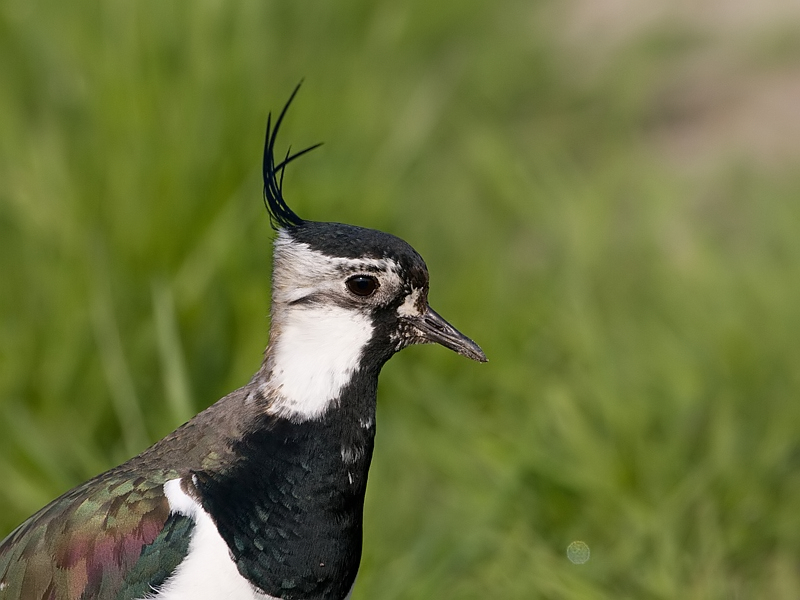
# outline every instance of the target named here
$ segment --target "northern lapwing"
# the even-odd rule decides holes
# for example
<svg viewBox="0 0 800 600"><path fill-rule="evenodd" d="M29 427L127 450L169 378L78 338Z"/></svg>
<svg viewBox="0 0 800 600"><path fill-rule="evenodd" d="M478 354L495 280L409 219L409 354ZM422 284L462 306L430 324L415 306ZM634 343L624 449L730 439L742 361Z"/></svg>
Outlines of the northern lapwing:
<svg viewBox="0 0 800 600"><path fill-rule="evenodd" d="M487 360L479 347L432 310L427 301L429 278L425 262L411 246L394 235L350 225L302 220L287 206L282 191L285 166L311 148L274 160L275 138L297 87L272 127L268 118L263 165L265 203L276 231L269 340L261 368L245 386L229 394L135 458L65 493L24 522L0 544L0 600L154 599L161 600L341 600L350 596L361 559L363 506L375 432L376 392L380 369L394 353L412 344L438 343L478 362Z"/></svg>

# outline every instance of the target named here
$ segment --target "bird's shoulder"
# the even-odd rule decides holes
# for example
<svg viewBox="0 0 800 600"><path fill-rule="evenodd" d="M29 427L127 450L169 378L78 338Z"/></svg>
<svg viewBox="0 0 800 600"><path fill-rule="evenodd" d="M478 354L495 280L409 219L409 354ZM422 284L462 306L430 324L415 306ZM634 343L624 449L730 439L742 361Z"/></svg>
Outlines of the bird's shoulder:
<svg viewBox="0 0 800 600"><path fill-rule="evenodd" d="M146 597L170 575L186 555L194 524L190 518L170 511L169 503L164 494L164 483L180 475L171 469L131 470L126 464L91 480L59 497L19 526L0 545L0 598L50 598L57 600L72 598L105 598L132 599Z"/></svg>
<svg viewBox="0 0 800 600"><path fill-rule="evenodd" d="M252 382L222 399L134 458L68 491L36 513L0 542L0 598L49 598L53 600L106 598L133 599L146 597L165 581L186 556L195 525L191 517L179 511L172 511L164 489L165 483L195 472L201 473L221 468L237 459L230 449L230 440L251 425L256 411L245 402L256 384Z"/></svg>

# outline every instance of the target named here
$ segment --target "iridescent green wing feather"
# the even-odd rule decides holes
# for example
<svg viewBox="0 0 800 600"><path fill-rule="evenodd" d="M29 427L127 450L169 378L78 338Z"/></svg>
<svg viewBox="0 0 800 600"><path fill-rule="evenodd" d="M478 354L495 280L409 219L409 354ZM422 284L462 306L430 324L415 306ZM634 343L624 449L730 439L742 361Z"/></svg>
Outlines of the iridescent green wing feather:
<svg viewBox="0 0 800 600"><path fill-rule="evenodd" d="M137 475L123 467L108 472L64 494L18 527L0 545L0 600L23 598L27 600L105 600L109 599L132 600L145 597L165 581L186 555L193 526L191 519L177 514L170 514L168 502L163 493L163 484L178 474L170 471L154 471Z"/></svg>

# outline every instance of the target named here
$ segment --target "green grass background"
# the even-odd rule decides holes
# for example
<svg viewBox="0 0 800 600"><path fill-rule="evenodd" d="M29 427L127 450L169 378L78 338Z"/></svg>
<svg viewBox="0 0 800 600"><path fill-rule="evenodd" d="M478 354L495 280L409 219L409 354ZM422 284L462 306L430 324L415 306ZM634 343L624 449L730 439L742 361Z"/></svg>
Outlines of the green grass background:
<svg viewBox="0 0 800 600"><path fill-rule="evenodd" d="M710 40L700 28L651 27L617 47L587 76L594 39L562 44L556 4L526 0L283 2L189 0L118 2L5 0L0 15L0 537L62 491L133 455L250 377L267 342L271 232L261 203L260 162L266 112L280 108L301 76L306 81L284 126L281 147L326 144L290 167L285 187L289 202L303 218L346 222L391 231L412 243L429 262L432 306L482 345L491 362L481 366L433 346L404 351L387 365L381 379L378 436L367 499L365 551L354 599L509 598L800 598L800 179L796 165L760 165L733 151L700 173L663 159L648 134L666 121L657 101L664 74ZM791 42L753 53L764 70L798 57ZM572 565L565 552L572 540L586 541L593 553L586 565Z"/></svg>

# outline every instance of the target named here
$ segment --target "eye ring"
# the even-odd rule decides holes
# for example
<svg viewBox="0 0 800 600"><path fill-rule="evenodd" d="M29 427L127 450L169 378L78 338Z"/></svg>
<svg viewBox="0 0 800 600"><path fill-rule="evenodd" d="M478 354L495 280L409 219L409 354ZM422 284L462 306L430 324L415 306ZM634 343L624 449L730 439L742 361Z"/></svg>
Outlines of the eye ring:
<svg viewBox="0 0 800 600"><path fill-rule="evenodd" d="M345 283L349 291L356 296L365 297L371 296L380 286L378 279L371 275L358 274L348 278Z"/></svg>

